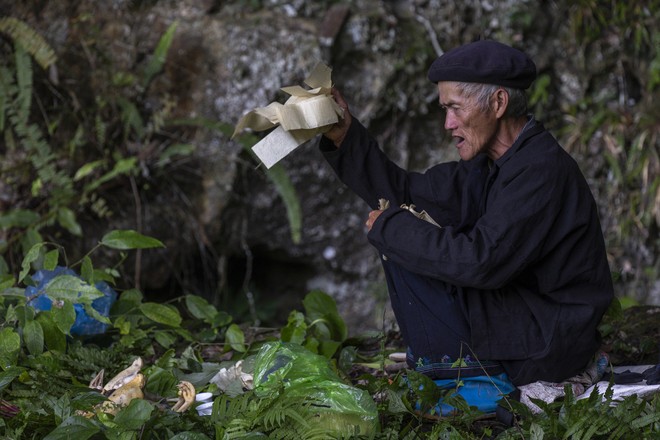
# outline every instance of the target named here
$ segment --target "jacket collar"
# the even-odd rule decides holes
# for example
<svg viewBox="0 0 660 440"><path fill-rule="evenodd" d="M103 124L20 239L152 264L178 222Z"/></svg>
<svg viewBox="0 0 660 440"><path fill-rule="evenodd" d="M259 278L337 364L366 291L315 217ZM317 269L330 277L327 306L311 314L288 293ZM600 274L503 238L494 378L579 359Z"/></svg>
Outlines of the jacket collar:
<svg viewBox="0 0 660 440"><path fill-rule="evenodd" d="M526 124L510 148L500 157L493 164L499 168L507 161L518 151L525 146L527 140L545 131L544 125L536 120L533 115L530 115Z"/></svg>

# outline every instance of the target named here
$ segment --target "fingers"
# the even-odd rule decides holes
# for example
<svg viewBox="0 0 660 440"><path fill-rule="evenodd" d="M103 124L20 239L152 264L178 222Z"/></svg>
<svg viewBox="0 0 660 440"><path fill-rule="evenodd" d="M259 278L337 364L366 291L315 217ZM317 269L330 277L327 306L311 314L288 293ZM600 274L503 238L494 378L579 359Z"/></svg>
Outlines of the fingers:
<svg viewBox="0 0 660 440"><path fill-rule="evenodd" d="M343 117L334 125L330 129L324 133L324 136L331 140L337 148L339 148L345 137L349 127L350 127L352 119L351 115L348 109L348 105L340 92L336 89L332 87L331 91L333 98L343 111Z"/></svg>
<svg viewBox="0 0 660 440"><path fill-rule="evenodd" d="M378 217L382 214L383 210L374 210L369 213L367 221L366 220L365 224L367 228L367 231L370 231L372 229L373 225Z"/></svg>
<svg viewBox="0 0 660 440"><path fill-rule="evenodd" d="M334 99L340 107L346 111L347 109L348 111L348 105L339 90L335 88L331 88L331 92Z"/></svg>

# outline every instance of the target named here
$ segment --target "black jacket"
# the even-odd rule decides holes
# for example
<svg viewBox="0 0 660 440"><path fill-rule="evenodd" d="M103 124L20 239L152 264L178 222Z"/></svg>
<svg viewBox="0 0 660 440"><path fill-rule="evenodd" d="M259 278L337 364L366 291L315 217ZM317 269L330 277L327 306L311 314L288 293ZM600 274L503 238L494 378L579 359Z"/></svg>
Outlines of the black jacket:
<svg viewBox="0 0 660 440"><path fill-rule="evenodd" d="M614 294L597 208L589 187L577 164L560 146L554 137L539 123L524 131L508 151L493 163L483 154L471 160L439 164L422 173L407 172L389 160L363 126L354 118L340 150L324 137L319 144L327 160L344 183L376 210L379 198L389 199L392 207L379 216L368 235L369 242L390 260L415 273L442 280L458 287L472 330L472 350L483 359L502 361L513 382L518 385L538 380L560 381L579 372L590 360L600 344L597 327ZM415 204L417 211L426 210L442 229L421 220L398 205Z"/></svg>

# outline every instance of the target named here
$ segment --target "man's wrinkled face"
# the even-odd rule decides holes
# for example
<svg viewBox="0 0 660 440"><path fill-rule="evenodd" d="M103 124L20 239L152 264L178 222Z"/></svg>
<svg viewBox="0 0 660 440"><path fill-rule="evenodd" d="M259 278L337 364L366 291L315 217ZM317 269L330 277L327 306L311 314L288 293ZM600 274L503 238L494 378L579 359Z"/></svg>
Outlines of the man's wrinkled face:
<svg viewBox="0 0 660 440"><path fill-rule="evenodd" d="M446 113L444 126L456 141L456 147L462 160L471 160L480 153L493 154L495 135L498 128L498 120L494 110L490 109L485 111L478 107L474 98L464 96L456 82L443 82L438 82L439 103Z"/></svg>

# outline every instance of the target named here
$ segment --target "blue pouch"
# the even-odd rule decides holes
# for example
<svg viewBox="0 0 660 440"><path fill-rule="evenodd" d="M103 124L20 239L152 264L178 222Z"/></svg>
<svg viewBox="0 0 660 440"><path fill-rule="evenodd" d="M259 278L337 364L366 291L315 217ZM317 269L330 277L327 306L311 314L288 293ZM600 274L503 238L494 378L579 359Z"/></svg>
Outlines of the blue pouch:
<svg viewBox="0 0 660 440"><path fill-rule="evenodd" d="M46 285L55 277L61 275L69 275L78 277L77 273L71 269L59 266L52 271L44 270L40 270L35 273L32 278L36 285L27 287L24 292L25 296L32 299L27 304L38 310L46 311L52 309L52 300L46 294L42 292ZM71 335L95 335L105 333L109 325L97 320L88 315L81 304L74 304L74 308L76 315L76 319L70 330ZM96 299L92 303L92 307L103 316L108 317L112 304L117 300L117 294L106 282L96 282L95 287L105 295Z"/></svg>
<svg viewBox="0 0 660 440"><path fill-rule="evenodd" d="M463 385L457 386L457 379L438 379L433 381L440 389L447 390L456 390L451 396L461 396L469 406L475 407L480 411L484 413L495 413L499 402L503 397L516 389L514 385L510 382L506 373L489 376L483 375L479 376L463 377L459 378ZM457 413L457 409L440 399L434 410L436 416L449 416ZM421 410L419 403L417 403L417 410Z"/></svg>

